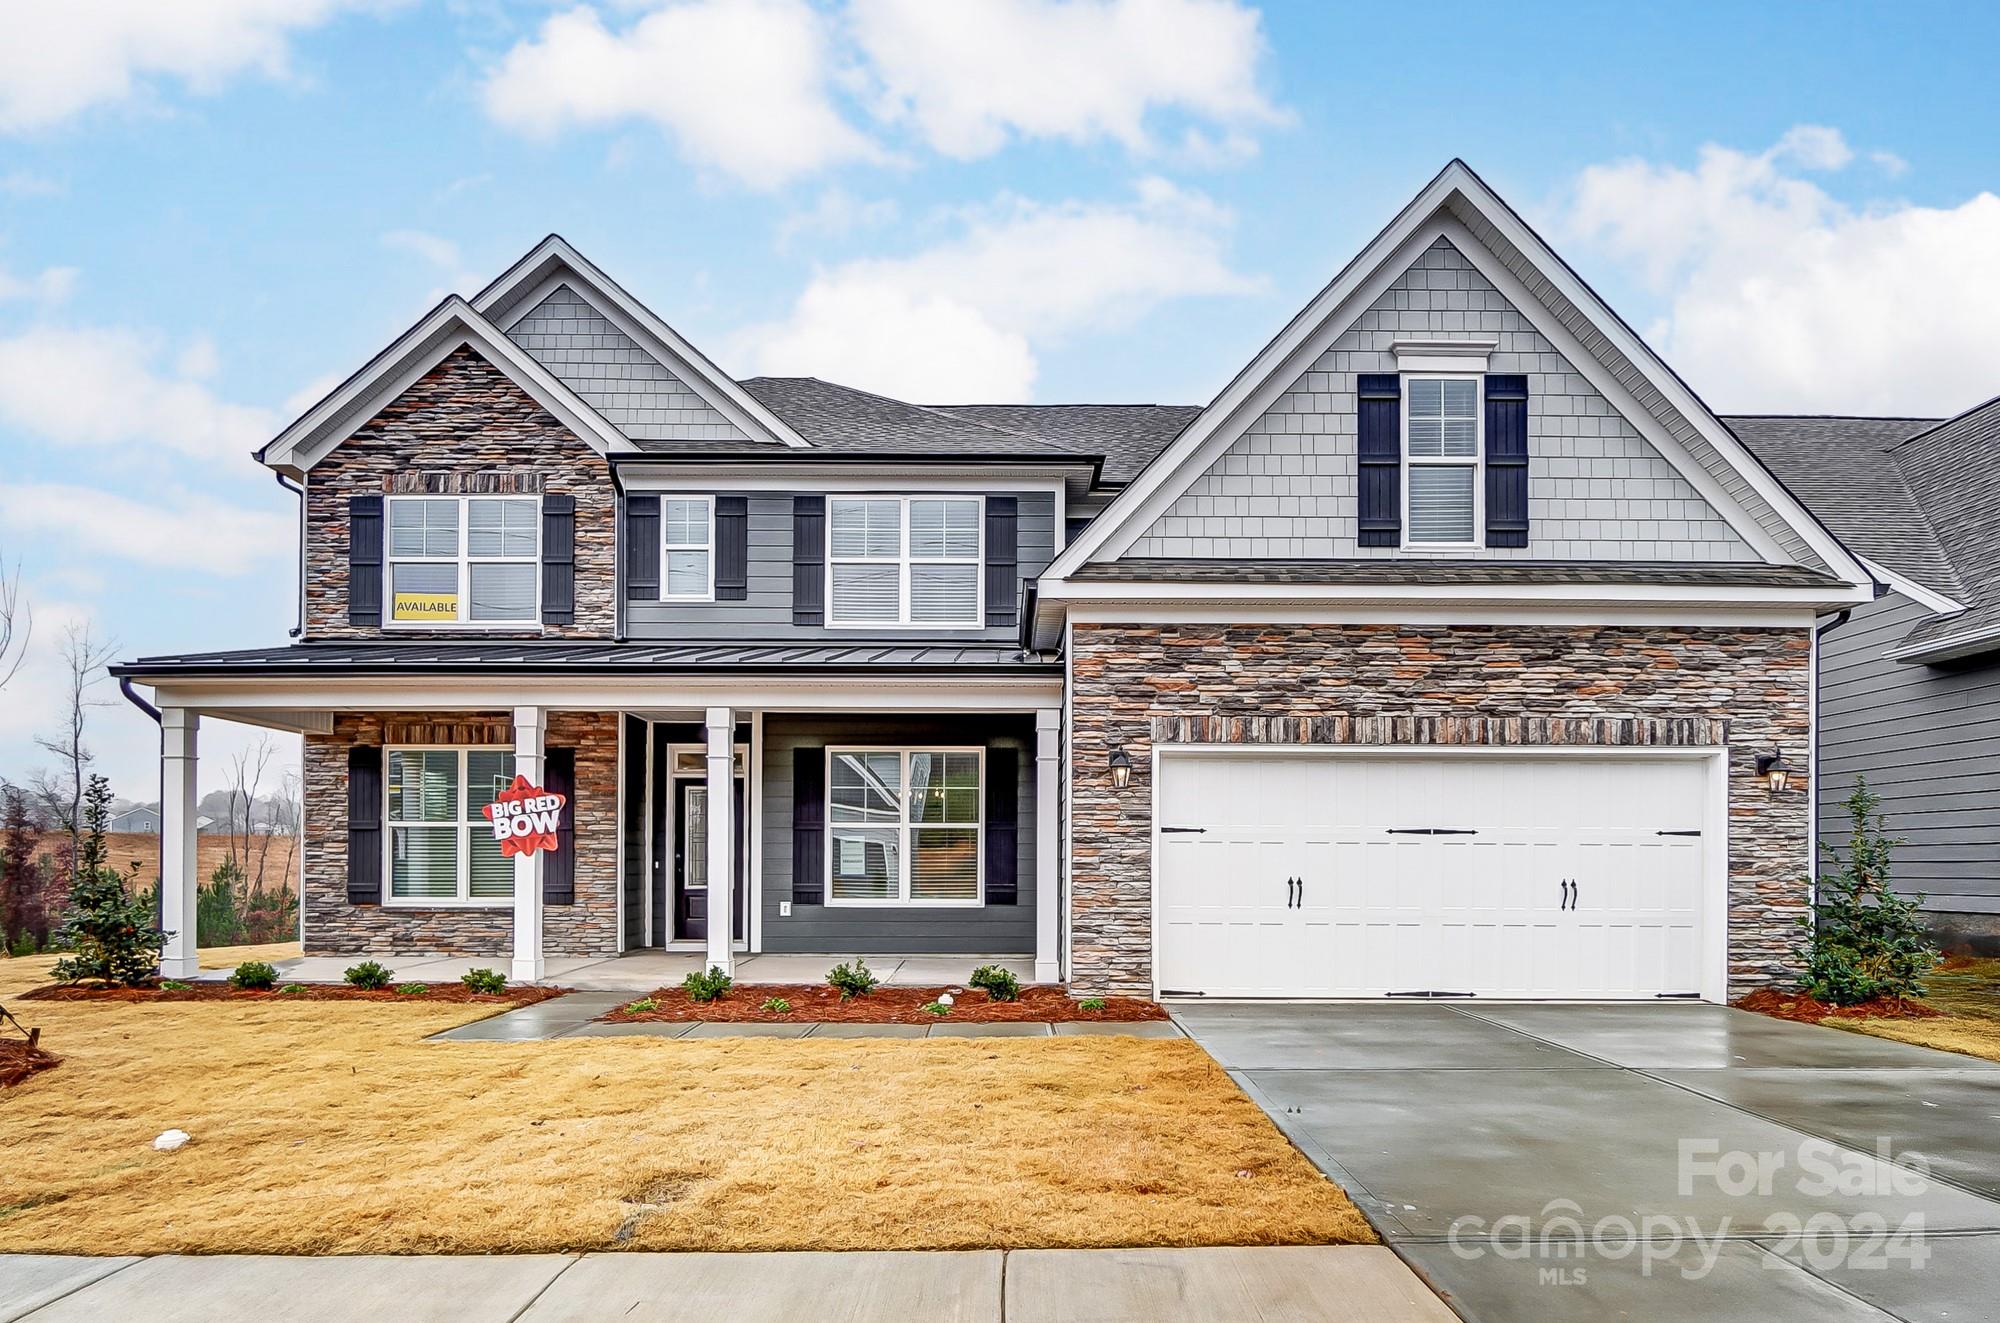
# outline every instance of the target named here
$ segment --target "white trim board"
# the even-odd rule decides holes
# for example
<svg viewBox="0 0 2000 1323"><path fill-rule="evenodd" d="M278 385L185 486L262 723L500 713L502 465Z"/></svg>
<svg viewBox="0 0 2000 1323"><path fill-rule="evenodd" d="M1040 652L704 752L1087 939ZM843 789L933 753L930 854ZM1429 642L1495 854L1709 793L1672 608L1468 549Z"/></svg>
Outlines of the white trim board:
<svg viewBox="0 0 2000 1323"><path fill-rule="evenodd" d="M1467 166L1455 159L1234 378L1194 422L1127 487L1046 573L1045 580L1064 578L1086 563L1121 556L1163 512L1439 236L1449 239L1702 494L1771 564L1791 562L1769 534L1648 410L1641 409L1600 359L1589 353L1449 207L1454 200L1489 223L1533 264L1540 275L1585 313L1595 328L1686 418L1778 518L1836 573L1860 583L1866 574L1840 543L1783 489L1660 360L1618 320Z"/></svg>
<svg viewBox="0 0 2000 1323"><path fill-rule="evenodd" d="M1931 590L1867 557L1857 557L1863 567L1881 583L1936 614L1945 615L1955 614L1966 609L1964 604Z"/></svg>

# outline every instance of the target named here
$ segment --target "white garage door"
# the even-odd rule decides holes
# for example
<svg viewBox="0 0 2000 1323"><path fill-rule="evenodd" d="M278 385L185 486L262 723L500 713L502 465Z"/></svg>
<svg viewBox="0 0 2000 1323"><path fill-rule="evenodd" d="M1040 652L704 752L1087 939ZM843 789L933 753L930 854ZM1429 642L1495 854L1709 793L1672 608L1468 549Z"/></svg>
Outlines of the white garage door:
<svg viewBox="0 0 2000 1323"><path fill-rule="evenodd" d="M1650 998L1703 992L1704 828L1708 771L1704 760L1562 757L1183 755L1166 755L1160 767L1156 976L1161 992L1254 997L1358 997L1438 993L1533 998Z"/></svg>

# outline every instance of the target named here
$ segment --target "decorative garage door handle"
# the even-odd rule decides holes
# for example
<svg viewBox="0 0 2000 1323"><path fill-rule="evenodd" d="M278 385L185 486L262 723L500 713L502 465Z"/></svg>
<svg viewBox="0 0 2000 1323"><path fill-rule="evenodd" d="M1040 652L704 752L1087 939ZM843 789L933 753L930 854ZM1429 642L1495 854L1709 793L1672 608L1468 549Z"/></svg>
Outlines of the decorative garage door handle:
<svg viewBox="0 0 2000 1323"><path fill-rule="evenodd" d="M1396 828L1386 829L1388 834L1413 834L1437 836L1442 835L1474 835L1478 833L1475 829L1425 828Z"/></svg>
<svg viewBox="0 0 2000 1323"><path fill-rule="evenodd" d="M1205 834L1207 828L1201 827L1169 826L1160 827L1161 834Z"/></svg>

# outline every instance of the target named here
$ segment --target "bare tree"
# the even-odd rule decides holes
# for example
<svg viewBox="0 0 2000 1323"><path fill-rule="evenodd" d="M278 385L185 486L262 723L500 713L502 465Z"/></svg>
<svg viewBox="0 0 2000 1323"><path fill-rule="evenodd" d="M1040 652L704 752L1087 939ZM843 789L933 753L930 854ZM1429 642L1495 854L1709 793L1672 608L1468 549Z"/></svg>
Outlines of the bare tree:
<svg viewBox="0 0 2000 1323"><path fill-rule="evenodd" d="M255 744L234 754L231 759L227 829L230 841L230 851L242 873L255 889L261 890L264 867L269 850L269 835L258 835L256 818L263 779L274 753L271 736L267 733L260 735ZM240 855L236 846L240 839Z"/></svg>
<svg viewBox="0 0 2000 1323"><path fill-rule="evenodd" d="M11 576L6 573L4 560L0 560L0 689L4 689L19 671L24 662L32 633L32 607L20 594L20 567L18 561Z"/></svg>
<svg viewBox="0 0 2000 1323"><path fill-rule="evenodd" d="M64 724L58 735L38 736L35 743L61 761L56 773L37 772L30 787L69 838L69 862L74 866L82 832L82 805L87 768L94 759L85 742L88 709L107 704L91 696L115 650L116 642L96 640L89 620L68 624L57 652L65 666Z"/></svg>

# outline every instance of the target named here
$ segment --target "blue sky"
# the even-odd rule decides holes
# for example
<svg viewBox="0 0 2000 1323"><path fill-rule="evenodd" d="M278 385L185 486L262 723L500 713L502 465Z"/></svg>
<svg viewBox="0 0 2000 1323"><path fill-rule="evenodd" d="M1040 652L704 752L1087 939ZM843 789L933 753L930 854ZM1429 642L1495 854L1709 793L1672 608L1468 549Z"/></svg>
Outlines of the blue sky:
<svg viewBox="0 0 2000 1323"><path fill-rule="evenodd" d="M1138 0L941 5L918 0L680 0L667 4L217 0L199 7L93 4L16 7L0 20L0 559L18 563L37 621L28 666L0 696L0 776L36 766L32 735L53 725L54 643L85 620L124 655L281 641L292 616L292 503L246 453L450 290L470 293L550 230L561 232L731 371L816 374L913 398L1204 401L1452 155L1467 158L1720 409L1746 411L1949 413L2000 391L2000 143L1990 66L2000 15L1992 5L1437 5L1417 24L1375 6ZM139 797L153 778L151 729L121 703L93 712L94 748L118 789ZM244 736L220 732L203 785Z"/></svg>

